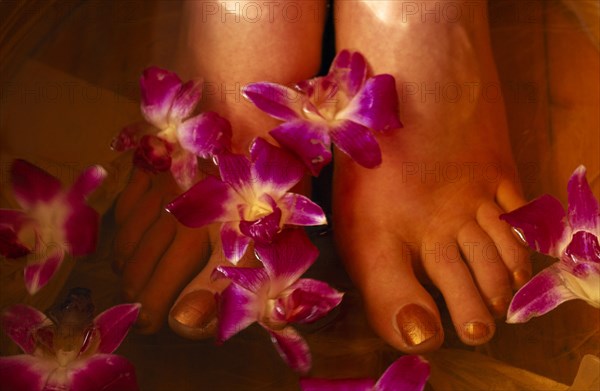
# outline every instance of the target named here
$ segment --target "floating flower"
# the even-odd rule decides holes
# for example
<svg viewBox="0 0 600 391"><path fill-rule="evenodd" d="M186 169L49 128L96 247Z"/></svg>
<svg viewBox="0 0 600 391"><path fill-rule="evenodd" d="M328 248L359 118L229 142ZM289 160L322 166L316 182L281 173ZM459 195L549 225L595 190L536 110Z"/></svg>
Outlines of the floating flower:
<svg viewBox="0 0 600 391"><path fill-rule="evenodd" d="M96 246L99 216L97 212L85 203L85 198L101 184L107 173L101 166L94 166L87 169L80 175L70 189L64 189L60 181L41 169L23 160L14 160L11 169L11 179L12 189L16 200L23 210L0 210L0 250L3 256L10 258L18 258L31 253L24 271L24 280L28 291L33 294L47 284L62 263L66 251L75 256L90 254L94 251Z"/></svg>
<svg viewBox="0 0 600 391"><path fill-rule="evenodd" d="M568 210L566 214L560 202L551 196L545 195L514 211L500 217L520 231L529 245L537 251L559 258L559 262L552 265L539 273L517 292L508 310L507 322L512 323L526 322L530 318L544 314L566 301L574 299L582 299L595 307L600 307L600 220L598 200L594 196L585 176L586 170L584 166L579 166L570 178L568 185Z"/></svg>
<svg viewBox="0 0 600 391"><path fill-rule="evenodd" d="M302 164L283 150L270 144L265 140L258 138L252 144L250 150L251 160L242 155L228 154L220 155L217 159L221 180L211 176L199 182L186 192L167 205L167 209L183 224L190 227L199 227L215 222L222 222L221 236L225 258L236 264L244 254L251 240L263 243L271 242L285 225L298 225L305 226L326 224L326 218L321 208L305 196L288 192L303 177L305 170Z"/></svg>
<svg viewBox="0 0 600 391"><path fill-rule="evenodd" d="M360 53L343 50L335 58L329 72L326 76L303 81L296 86L296 90L277 84L265 82L248 84L243 90L244 96L262 110L271 116L286 122L269 132L281 145L297 154L315 176L331 161L331 140L340 149L362 166L372 168L378 166L382 160L380 148L372 130L380 131L402 127L398 117L398 101L394 77L388 74L382 74L367 78L367 63Z"/></svg>
<svg viewBox="0 0 600 391"><path fill-rule="evenodd" d="M152 125L153 129L138 123L125 127L113 141L112 146L117 152L135 148L134 161L138 167L154 172L165 171L170 169L176 181L186 191L194 182L198 172L197 157L209 158L224 151L229 150L231 141L231 128L229 122L214 112L207 112L195 116L191 116L201 97L201 82L192 80L184 84L175 73L156 67L152 67L145 69L140 80L141 92L141 111L147 122Z"/></svg>
<svg viewBox="0 0 600 391"><path fill-rule="evenodd" d="M303 373L309 370L311 365L311 357L307 343L289 323L309 323L320 319L340 303L343 295L323 282L299 277L314 263L318 255L318 250L310 241L304 231L299 229L290 229L283 233L271 244L256 243L256 253L265 268L247 268L220 266L216 268L213 274L215 278L224 277L230 279L232 283L220 295L217 339L223 342L256 321L270 333L271 339L282 358L293 369Z"/></svg>
<svg viewBox="0 0 600 391"><path fill-rule="evenodd" d="M15 391L39 391L54 390L77 391L97 390L108 391L133 391L139 389L136 380L134 366L122 357L110 354L121 344L129 329L136 319L140 308L140 304L126 304L113 307L92 319L94 307L91 302L89 289L76 288L70 292L64 304L50 314L52 320L36 309L25 305L16 305L3 312L0 319L3 328L10 338L23 350L25 354L0 358L0 379L3 389Z"/></svg>
<svg viewBox="0 0 600 391"><path fill-rule="evenodd" d="M427 361L420 356L408 355L400 358L390 365L377 382L373 379L339 379L333 380L310 378L301 379L300 384L302 391L420 391L424 389L426 383L430 373L430 367Z"/></svg>

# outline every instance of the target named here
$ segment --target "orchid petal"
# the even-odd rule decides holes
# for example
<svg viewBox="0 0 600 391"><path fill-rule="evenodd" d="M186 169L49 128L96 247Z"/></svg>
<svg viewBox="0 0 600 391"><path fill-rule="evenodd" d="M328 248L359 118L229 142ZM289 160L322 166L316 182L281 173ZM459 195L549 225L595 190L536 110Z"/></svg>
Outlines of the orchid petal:
<svg viewBox="0 0 600 391"><path fill-rule="evenodd" d="M409 355L400 358L390 365L381 377L374 387L374 391L395 391L399 390L406 391L423 391L430 373L430 367L427 361L419 356Z"/></svg>
<svg viewBox="0 0 600 391"><path fill-rule="evenodd" d="M137 147L139 140L143 135L147 133L146 129L149 125L144 121L140 121L135 123L130 124L121 129L119 133L111 142L110 146L113 151L120 152L126 151Z"/></svg>
<svg viewBox="0 0 600 391"><path fill-rule="evenodd" d="M138 167L153 173L162 172L167 170L170 168L172 160L171 154L173 147L166 141L153 135L145 135L140 140L139 144L134 153L134 164Z"/></svg>
<svg viewBox="0 0 600 391"><path fill-rule="evenodd" d="M172 160L170 168L173 177L180 188L185 191L189 189L195 182L198 176L198 165L197 158L194 154L184 150L180 150L177 154L172 155Z"/></svg>
<svg viewBox="0 0 600 391"><path fill-rule="evenodd" d="M228 208L234 199L229 186L215 177L209 176L208 177L194 185L186 192L180 195L166 206L166 210L171 213L183 224L189 227L198 228L216 221L226 221L227 216L232 212Z"/></svg>
<svg viewBox="0 0 600 391"><path fill-rule="evenodd" d="M109 354L116 350L123 340L131 327L135 323L142 305L135 303L133 304L122 304L110 308L100 314L94 319L94 323L100 335L100 343L97 352Z"/></svg>
<svg viewBox="0 0 600 391"><path fill-rule="evenodd" d="M217 335L217 341L223 342L247 327L257 320L259 312L259 305L255 294L248 290L235 284L231 284L223 291L220 298Z"/></svg>
<svg viewBox="0 0 600 391"><path fill-rule="evenodd" d="M54 248L52 249L48 249L50 252L49 256L45 259L26 266L24 270L24 277L25 285L29 293L32 295L36 293L48 283L61 265L64 258L64 250L60 248Z"/></svg>
<svg viewBox="0 0 600 391"><path fill-rule="evenodd" d="M178 122L189 117L195 108L201 97L202 89L202 80L190 80L181 86L173 100L169 115L170 122Z"/></svg>
<svg viewBox="0 0 600 391"><path fill-rule="evenodd" d="M236 223L224 223L221 228L221 238L223 250L226 259L236 265L244 255L251 240L250 238L240 233Z"/></svg>
<svg viewBox="0 0 600 391"><path fill-rule="evenodd" d="M25 353L32 354L35 349L35 341L33 337L33 332L46 322L48 319L45 314L34 308L26 305L17 304L3 311L0 317L0 323L1 327L5 332Z"/></svg>
<svg viewBox="0 0 600 391"><path fill-rule="evenodd" d="M362 166L368 168L374 168L381 164L382 160L381 151L376 139L370 131L365 127L357 123L351 121L345 120L333 127L329 133L335 145L341 150L352 158L356 162Z"/></svg>
<svg viewBox="0 0 600 391"><path fill-rule="evenodd" d="M101 166L97 165L88 168L81 173L69 191L69 197L80 199L84 199L102 184L107 175L107 171Z"/></svg>
<svg viewBox="0 0 600 391"><path fill-rule="evenodd" d="M323 167L327 165L331 160L331 141L326 129L325 125L318 125L305 120L297 120L282 124L269 132L272 137L283 147L295 153L304 163L313 175L317 176Z"/></svg>
<svg viewBox="0 0 600 391"><path fill-rule="evenodd" d="M224 118L213 112L206 112L185 121L177 127L178 138L180 143L183 148L205 159L224 152L230 150L231 146L231 142L232 132L230 123Z"/></svg>
<svg viewBox="0 0 600 391"><path fill-rule="evenodd" d="M288 326L281 330L268 330L271 336L271 339L280 355L289 367L295 371L301 373L307 373L311 366L311 355L307 343L295 329Z"/></svg>
<svg viewBox="0 0 600 391"><path fill-rule="evenodd" d="M540 252L555 256L559 256L557 246L567 232L564 220L565 214L563 207L558 200L551 196L547 195L543 195L535 200L511 212L501 215L499 218L509 223L512 226L521 230L529 246Z"/></svg>
<svg viewBox="0 0 600 391"><path fill-rule="evenodd" d="M270 243L280 231L281 219L282 214L281 209L275 208L273 212L266 216L254 221L248 221L242 220L239 224L240 231L245 235L253 239L257 242Z"/></svg>
<svg viewBox="0 0 600 391"><path fill-rule="evenodd" d="M219 170L222 181L228 183L238 192L243 192L248 185L252 183L251 163L245 156L236 154L223 154L216 157Z"/></svg>
<svg viewBox="0 0 600 391"><path fill-rule="evenodd" d="M400 128L402 125L398 117L398 96L393 76L386 74L382 74L369 78L356 96L352 100L344 111L338 115L341 118L349 119L371 129L382 131Z"/></svg>
<svg viewBox="0 0 600 391"><path fill-rule="evenodd" d="M16 231L10 227L6 226L0 226L0 255L10 259L15 259L20 258L27 255L31 253L31 249L21 242Z"/></svg>
<svg viewBox="0 0 600 391"><path fill-rule="evenodd" d="M600 246L598 239L595 235L585 231L578 231L573 236L571 241L565 250L564 255L576 265L582 262L592 262L600 266Z"/></svg>
<svg viewBox="0 0 600 391"><path fill-rule="evenodd" d="M218 266L212 274L211 279L226 278L232 281L232 283L236 284L251 292L256 293L268 282L268 276L263 268L248 268L238 267Z"/></svg>
<svg viewBox="0 0 600 391"><path fill-rule="evenodd" d="M272 195L277 198L298 183L304 175L305 171L304 165L293 156L288 153L284 150L273 145L261 138L256 138L251 146L250 151L253 164L253 171L257 181L261 184L261 187L267 187Z"/></svg>
<svg viewBox="0 0 600 391"><path fill-rule="evenodd" d="M579 166L572 175L568 183L568 219L572 226L576 230L583 229L595 232L600 232L600 217L598 200L594 197L586 177L586 170L584 166Z"/></svg>
<svg viewBox="0 0 600 391"><path fill-rule="evenodd" d="M351 52L347 50L343 50L338 53L333 61L330 72L334 74L336 79L343 86L347 96L352 97L358 92L363 85L367 77L367 66L366 61L362 54L358 52Z"/></svg>
<svg viewBox="0 0 600 391"><path fill-rule="evenodd" d="M569 300L578 298L573 292L566 287L558 264L555 264L543 270L535 276L518 291L513 298L508 310L507 319L507 323L523 323L534 317L542 315L552 310L562 303Z"/></svg>
<svg viewBox="0 0 600 391"><path fill-rule="evenodd" d="M339 305L344 294L330 287L327 283L316 280L303 278L299 280L289 288L290 294L286 296L284 292L277 301L273 317L282 319L289 323L309 323L314 322L324 317L334 308Z"/></svg>
<svg viewBox="0 0 600 391"><path fill-rule="evenodd" d="M75 256L86 255L95 251L98 237L99 215L94 209L80 202L78 205L73 205L71 210L64 223L64 232L69 248L70 253Z"/></svg>
<svg viewBox="0 0 600 391"><path fill-rule="evenodd" d="M332 379L308 378L300 379L300 387L302 391L372 391L376 381L372 379Z"/></svg>
<svg viewBox="0 0 600 391"><path fill-rule="evenodd" d="M279 199L279 204L282 208L285 214L283 220L284 224L307 226L326 225L327 221L326 217L321 207L312 201L308 197L298 194L288 193Z"/></svg>
<svg viewBox="0 0 600 391"><path fill-rule="evenodd" d="M125 358L116 355L98 354L87 360L76 361L70 369L70 374L71 383L69 389L71 391L86 391L90 390L113 391L135 391L139 390L136 378L134 366Z"/></svg>
<svg viewBox="0 0 600 391"><path fill-rule="evenodd" d="M59 180L40 168L24 160L18 159L13 162L11 169L11 180L13 192L16 199L20 206L27 209L39 202L48 202L59 194L62 188L62 184Z"/></svg>
<svg viewBox="0 0 600 391"><path fill-rule="evenodd" d="M273 292L280 292L296 281L315 261L318 256L318 250L311 242L303 229L288 229L279 234L277 238L270 244L266 244L258 242L255 245L255 250L258 257L264 266L266 271L272 280L273 288Z"/></svg>
<svg viewBox="0 0 600 391"><path fill-rule="evenodd" d="M243 96L251 102L258 108L273 117L281 120L288 121L300 118L303 98L297 91L287 87L273 83L262 82L260 83L251 83L245 86L242 91Z"/></svg>
<svg viewBox="0 0 600 391"><path fill-rule="evenodd" d="M180 90L182 83L178 76L174 73L157 67L150 67L145 69L140 79L141 97L141 111L146 120L161 129L168 127L168 115L174 100Z"/></svg>
<svg viewBox="0 0 600 391"><path fill-rule="evenodd" d="M45 388L49 373L58 366L58 363L50 360L41 360L36 357L28 355L16 355L18 356L0 357L0 382L2 385L2 389L14 391L40 391L47 389Z"/></svg>
<svg viewBox="0 0 600 391"><path fill-rule="evenodd" d="M19 232L22 226L27 220L27 216L23 211L4 209L0 209L0 255L13 259L22 257L30 253L31 249L21 242L19 236Z"/></svg>

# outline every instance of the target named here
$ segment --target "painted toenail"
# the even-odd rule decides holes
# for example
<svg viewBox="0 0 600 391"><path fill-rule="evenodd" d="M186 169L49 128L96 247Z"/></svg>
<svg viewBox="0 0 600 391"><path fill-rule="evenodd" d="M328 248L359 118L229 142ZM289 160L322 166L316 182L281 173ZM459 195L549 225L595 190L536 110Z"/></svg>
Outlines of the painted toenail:
<svg viewBox="0 0 600 391"><path fill-rule="evenodd" d="M506 297L499 297L494 299L490 300L489 307L492 314L496 319L503 318L506 314L507 310L510 303L510 298Z"/></svg>
<svg viewBox="0 0 600 391"><path fill-rule="evenodd" d="M483 323L479 322L472 322L468 323L464 326L465 336L468 341L475 342L480 341L484 339L489 335L490 331L487 325Z"/></svg>
<svg viewBox="0 0 600 391"><path fill-rule="evenodd" d="M531 276L529 272L524 269L518 269L513 273L513 277L514 287L517 289L521 288L524 285L530 280Z"/></svg>
<svg viewBox="0 0 600 391"><path fill-rule="evenodd" d="M205 328L216 315L216 305L214 293L206 290L198 290L185 295L173 308L170 315L175 320L182 325L192 328Z"/></svg>
<svg viewBox="0 0 600 391"><path fill-rule="evenodd" d="M144 329L150 326L151 322L150 317L147 311L142 308L138 316L135 326L139 329Z"/></svg>
<svg viewBox="0 0 600 391"><path fill-rule="evenodd" d="M512 230L513 234L521 244L527 247L528 247L528 244L525 238L525 236L521 229L513 227L512 226Z"/></svg>
<svg viewBox="0 0 600 391"><path fill-rule="evenodd" d="M426 310L420 306L415 304L410 304L403 307L396 316L396 321L397 327L403 339L407 345L413 347L421 344L433 338L437 333L438 328L436 319Z"/></svg>

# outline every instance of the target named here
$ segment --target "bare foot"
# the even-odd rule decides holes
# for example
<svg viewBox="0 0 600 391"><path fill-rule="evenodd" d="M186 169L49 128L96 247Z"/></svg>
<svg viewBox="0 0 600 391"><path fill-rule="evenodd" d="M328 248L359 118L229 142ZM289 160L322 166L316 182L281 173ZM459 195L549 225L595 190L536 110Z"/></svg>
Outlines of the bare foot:
<svg viewBox="0 0 600 391"><path fill-rule="evenodd" d="M423 9L411 20L396 2L342 2L336 8L338 20L338 46L360 50L370 62L374 73L390 73L396 77L404 128L379 137L384 163L376 169L368 170L358 166L341 153L336 153L334 179L334 226L338 247L353 279L363 294L372 326L388 343L405 352L422 352L438 348L444 342L439 312L434 301L422 284L432 283L441 291L460 339L466 344L477 345L488 341L494 334L494 318L505 314L513 289L525 283L531 274L527 249L521 245L508 226L497 217L523 204L510 149L502 99L488 90L500 91L491 52L485 19L435 23L435 18L421 19ZM372 24L379 24L379 29L371 29Z"/></svg>
<svg viewBox="0 0 600 391"><path fill-rule="evenodd" d="M249 14L245 12L263 6L251 1L241 1L230 4L216 1L189 1L184 4L182 30L181 62L188 68L187 77L203 77L205 81L202 109L216 111L232 123L234 152L247 154L250 141L257 136L268 137L266 133L278 123L267 117L243 99L240 93L241 87L250 82L268 78L284 84L291 84L315 75L320 61L320 41L323 29L324 2L318 1L301 4L303 17L292 20L279 8L265 5L259 14ZM116 267L123 274L123 290L127 299L141 302L142 307L137 326L142 333L153 333L160 329L167 319L172 329L183 337L198 338L210 336L214 332L216 310L214 296L226 286L227 280L211 281L210 276L215 267L227 263L222 253L217 226L197 229L184 227L171 215L164 211L164 206L178 195L179 191L168 174L150 175L137 171L117 202L116 209L117 235L115 243ZM253 260L241 260L242 267ZM263 15L258 21L256 15Z"/></svg>

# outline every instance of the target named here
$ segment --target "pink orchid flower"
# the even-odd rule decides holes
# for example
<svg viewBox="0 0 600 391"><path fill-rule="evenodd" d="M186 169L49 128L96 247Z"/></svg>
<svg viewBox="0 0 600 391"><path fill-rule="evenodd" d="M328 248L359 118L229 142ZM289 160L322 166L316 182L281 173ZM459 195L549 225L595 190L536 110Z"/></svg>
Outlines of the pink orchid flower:
<svg viewBox="0 0 600 391"><path fill-rule="evenodd" d="M287 191L301 180L305 171L302 164L282 149L272 145L263 139L257 138L250 147L250 160L244 156L232 154L222 154L217 159L221 180L211 176L199 182L186 192L167 205L167 209L183 224L190 227L199 227L215 222L221 222L221 238L225 256L231 263L237 263L242 257L251 241L266 243L271 242L285 225L298 225L302 226L323 225L327 223L326 218L321 208L307 197Z"/></svg>
<svg viewBox="0 0 600 391"><path fill-rule="evenodd" d="M360 165L369 168L374 168L382 163L381 151L372 130L381 131L400 128L402 125L398 118L398 100L394 78L388 74L382 74L367 78L367 63L360 53L343 50L335 57L329 72L326 76L303 81L296 86L296 90L277 84L265 82L248 84L243 90L244 96L262 110L271 116L286 122L269 132L281 145L297 154L315 176L321 169L331 161L331 141Z"/></svg>
<svg viewBox="0 0 600 391"><path fill-rule="evenodd" d="M22 210L0 209L0 250L3 256L10 258L18 258L30 254L24 270L25 285L30 294L34 294L48 283L59 268L66 252L78 256L92 253L96 247L99 218L98 213L85 203L85 198L101 184L107 173L101 166L94 166L87 169L80 175L70 189L64 189L59 180L41 169L23 160L14 160L11 169L11 181L13 193Z"/></svg>
<svg viewBox="0 0 600 391"><path fill-rule="evenodd" d="M388 368L377 381L373 379L337 379L334 380L311 378L300 379L300 384L302 391L423 391L430 373L430 367L427 361L419 356L409 355L401 357L391 364Z"/></svg>
<svg viewBox="0 0 600 391"><path fill-rule="evenodd" d="M271 244L256 243L256 253L265 268L247 268L218 266L213 273L214 278L228 278L232 282L220 295L217 340L224 341L256 321L268 331L279 354L292 369L305 374L311 367L311 358L308 346L304 340L289 323L310 323L322 318L341 302L343 294L337 291L324 282L300 277L314 262L318 255L318 250L310 241L305 232L300 229L289 229L284 232Z"/></svg>
<svg viewBox="0 0 600 391"><path fill-rule="evenodd" d="M558 200L549 195L545 195L514 211L500 217L520 231L529 245L537 251L559 258L558 262L540 272L516 293L509 307L507 318L508 323L521 323L550 311L565 301L581 298L596 308L600 307L600 218L598 201L594 196L585 176L586 170L583 165L575 170L568 183L568 212L566 213Z"/></svg>
<svg viewBox="0 0 600 391"><path fill-rule="evenodd" d="M196 179L198 172L197 156L209 158L230 148L231 138L231 128L229 122L214 112L207 112L191 117L201 97L201 82L192 80L184 84L175 73L155 67L145 69L140 79L141 93L141 110L145 120L155 128L149 131L140 124L136 124L125 127L113 141L112 146L117 152L135 148L134 162L137 166L152 172L171 170L173 177L183 190L189 189Z"/></svg>
<svg viewBox="0 0 600 391"><path fill-rule="evenodd" d="M7 335L26 353L14 356L0 357L0 383L3 389L15 391L49 391L54 390L77 391L99 390L106 391L133 391L138 390L134 367L125 358L111 354L121 344L129 329L136 319L140 308L140 304L123 304L111 308L92 319L93 309L88 290L77 288L70 292L69 297L62 306L51 315L52 319L35 309L25 305L16 305L5 310L0 317L0 322Z"/></svg>

